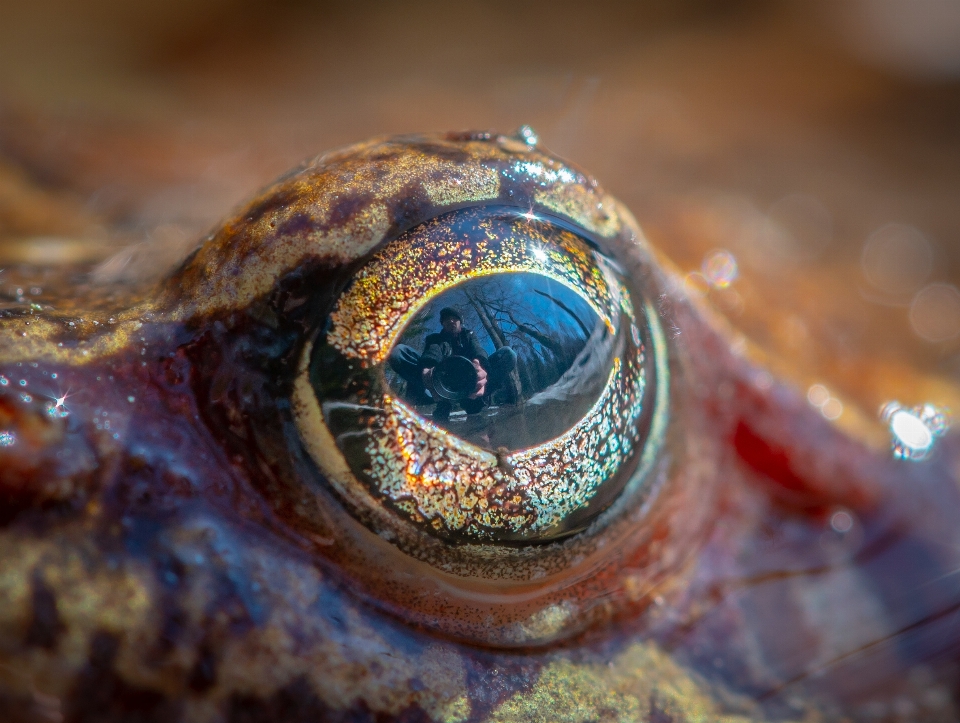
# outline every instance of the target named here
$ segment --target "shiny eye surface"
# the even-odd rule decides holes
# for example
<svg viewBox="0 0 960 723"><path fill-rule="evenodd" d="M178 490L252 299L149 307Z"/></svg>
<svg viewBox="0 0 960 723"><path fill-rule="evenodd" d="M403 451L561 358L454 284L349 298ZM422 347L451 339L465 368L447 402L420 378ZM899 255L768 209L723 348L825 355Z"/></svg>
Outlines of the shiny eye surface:
<svg viewBox="0 0 960 723"><path fill-rule="evenodd" d="M166 288L177 319L202 321L202 340L190 349L206 411L232 460L241 460L278 530L304 549L359 599L417 628L485 646L530 646L567 638L622 613L634 600L623 593L623 570L631 570L631 590L666 578L700 536L714 486L703 483L706 466L676 467L703 422L688 415L690 396L672 392L671 375L684 370L683 349L660 328L670 285L630 214L591 178L519 137L466 133L375 141L324 156L277 183L189 259Z"/></svg>
<svg viewBox="0 0 960 723"><path fill-rule="evenodd" d="M649 348L655 343L643 300L614 260L594 242L561 223L513 208L492 206L454 211L420 225L386 244L368 259L341 295L304 358L305 377L296 394L305 446L355 515L377 532L384 532L371 508L386 508L401 521L452 543L520 544L558 539L582 530L617 498L637 467L651 423L656 372Z"/></svg>

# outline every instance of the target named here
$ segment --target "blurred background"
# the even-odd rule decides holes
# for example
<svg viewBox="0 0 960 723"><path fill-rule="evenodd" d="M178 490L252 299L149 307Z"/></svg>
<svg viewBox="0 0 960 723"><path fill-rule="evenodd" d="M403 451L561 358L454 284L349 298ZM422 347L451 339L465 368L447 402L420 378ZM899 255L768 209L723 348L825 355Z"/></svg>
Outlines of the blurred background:
<svg viewBox="0 0 960 723"><path fill-rule="evenodd" d="M234 207L284 170L319 152L377 135L458 129L511 130L530 123L545 146L590 172L633 211L651 241L674 262L690 292L708 298L738 333L769 353L771 362L803 388L820 385L810 400L830 416L856 423L853 405L873 413L884 400L960 405L960 62L960 0L679 0L512 2L344 2L193 0L132 3L121 0L0 0L0 266L0 291L8 297L27 294L8 269L19 264L82 263L97 284L160 273Z"/></svg>

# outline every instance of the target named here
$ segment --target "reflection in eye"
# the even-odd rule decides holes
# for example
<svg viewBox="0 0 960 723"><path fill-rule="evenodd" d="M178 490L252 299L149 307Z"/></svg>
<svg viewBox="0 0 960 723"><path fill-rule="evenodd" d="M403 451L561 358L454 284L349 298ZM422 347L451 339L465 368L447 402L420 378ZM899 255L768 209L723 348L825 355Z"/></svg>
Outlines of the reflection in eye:
<svg viewBox="0 0 960 723"><path fill-rule="evenodd" d="M618 266L585 238L555 223L507 208L460 210L417 227L386 245L361 269L335 305L324 334L312 346L309 376L327 429L350 475L333 476L334 485L363 520L375 527L362 510L371 503L389 508L399 518L443 539L455 542L514 543L551 540L579 531L606 508L622 490L636 464L649 423L648 400L655 382L648 323ZM328 464L331 449L314 456L320 465Z"/></svg>
<svg viewBox="0 0 960 723"><path fill-rule="evenodd" d="M606 385L615 361L614 337L584 298L546 276L521 271L469 280L435 297L409 322L388 357L387 385L392 395L453 434L483 449L514 451L548 442L568 431L590 412Z"/></svg>

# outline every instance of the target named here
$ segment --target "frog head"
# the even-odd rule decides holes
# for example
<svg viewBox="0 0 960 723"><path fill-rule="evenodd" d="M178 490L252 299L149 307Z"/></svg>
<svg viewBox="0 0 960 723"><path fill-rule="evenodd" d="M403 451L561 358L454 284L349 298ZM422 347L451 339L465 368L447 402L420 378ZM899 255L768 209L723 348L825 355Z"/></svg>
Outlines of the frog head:
<svg viewBox="0 0 960 723"><path fill-rule="evenodd" d="M108 720L358 720L515 721L813 719L900 695L942 690L945 668L929 665L924 680L905 675L950 648L928 637L953 620L960 588L942 548L958 537L952 521L960 502L949 463L951 446L921 465L901 461L833 425L788 384L777 381L645 239L634 218L588 174L538 148L528 128L515 135L468 133L375 140L316 158L281 178L220 227L155 285L92 286L85 276L41 299L20 298L0 315L0 580L1 706L24 719ZM396 360L403 344L419 375L436 312L453 306L489 348L470 352L486 385L445 418L435 381L419 386ZM500 369L491 360L501 348L513 349L513 361ZM907 605L897 592L922 589Z"/></svg>

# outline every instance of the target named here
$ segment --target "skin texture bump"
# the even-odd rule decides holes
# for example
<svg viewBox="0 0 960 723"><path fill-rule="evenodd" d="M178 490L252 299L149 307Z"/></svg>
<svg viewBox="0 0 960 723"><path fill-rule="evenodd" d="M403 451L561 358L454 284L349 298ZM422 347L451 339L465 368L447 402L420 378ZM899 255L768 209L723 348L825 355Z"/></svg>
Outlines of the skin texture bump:
<svg viewBox="0 0 960 723"><path fill-rule="evenodd" d="M927 721L955 718L953 651L960 582L953 574L960 544L954 439L947 435L929 461L913 465L831 424L788 384L777 381L683 285L668 263L645 240L633 217L590 176L517 136L467 133L377 140L319 157L279 180L225 223L155 286L62 286L57 295L4 307L0 323L0 708L10 720L361 721L725 721L865 719L901 699L925 701ZM582 530L562 540L528 546L456 545L391 521L390 513L370 504L361 515L347 485L351 476L303 385L311 351L338 300L370 257L404 234L447 213L488 206L504 207L574 229L618 263L662 332L649 338L659 365L656 432L624 491Z"/></svg>

